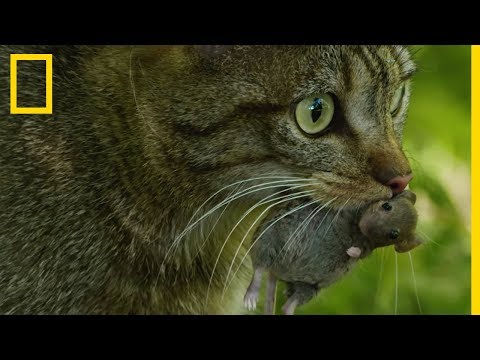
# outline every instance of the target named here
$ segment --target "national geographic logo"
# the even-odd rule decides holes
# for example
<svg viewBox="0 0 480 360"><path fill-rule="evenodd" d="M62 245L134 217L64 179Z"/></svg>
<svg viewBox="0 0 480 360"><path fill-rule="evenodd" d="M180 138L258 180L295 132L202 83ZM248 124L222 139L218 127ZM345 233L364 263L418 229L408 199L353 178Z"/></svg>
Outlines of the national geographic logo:
<svg viewBox="0 0 480 360"><path fill-rule="evenodd" d="M52 54L10 54L10 114L52 114L52 81ZM46 75L45 79L46 87L46 102L44 107L18 107L17 104L17 61L45 61Z"/></svg>

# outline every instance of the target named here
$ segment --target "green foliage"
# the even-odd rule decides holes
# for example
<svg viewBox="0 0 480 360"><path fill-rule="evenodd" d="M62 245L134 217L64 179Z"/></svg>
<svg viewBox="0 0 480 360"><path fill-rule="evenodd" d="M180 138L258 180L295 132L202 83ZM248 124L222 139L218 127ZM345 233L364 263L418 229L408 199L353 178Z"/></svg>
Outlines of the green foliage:
<svg viewBox="0 0 480 360"><path fill-rule="evenodd" d="M411 190L417 193L417 208L419 212L419 233L427 243L408 254L395 254L393 248L379 249L370 258L363 261L345 278L331 287L322 291L314 301L298 309L297 314L394 314L397 307L396 314L470 314L470 46L423 46L413 50L420 69L414 80L409 116L404 135L405 151L411 162L415 177L410 186ZM285 300L281 286L277 295L277 312ZM410 256L413 261L416 283L412 275ZM396 256L398 263L398 283L396 279Z"/></svg>

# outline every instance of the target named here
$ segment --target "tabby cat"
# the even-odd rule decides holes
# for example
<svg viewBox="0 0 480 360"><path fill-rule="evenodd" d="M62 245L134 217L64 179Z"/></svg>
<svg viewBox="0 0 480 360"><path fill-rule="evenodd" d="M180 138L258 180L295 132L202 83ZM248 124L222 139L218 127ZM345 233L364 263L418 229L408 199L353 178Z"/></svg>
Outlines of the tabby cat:
<svg viewBox="0 0 480 360"><path fill-rule="evenodd" d="M271 208L297 198L327 203L333 209L355 207L377 199L386 199L403 190L413 175L400 143L410 95L409 81L415 70L407 48L402 46L0 46L0 313L17 314L212 314L239 312L251 269L246 262L225 295L221 293L231 264L244 255L254 231ZM10 115L9 55L13 53L53 53L53 115ZM45 98L45 68L32 61L18 64L18 100L24 106L38 106Z"/></svg>

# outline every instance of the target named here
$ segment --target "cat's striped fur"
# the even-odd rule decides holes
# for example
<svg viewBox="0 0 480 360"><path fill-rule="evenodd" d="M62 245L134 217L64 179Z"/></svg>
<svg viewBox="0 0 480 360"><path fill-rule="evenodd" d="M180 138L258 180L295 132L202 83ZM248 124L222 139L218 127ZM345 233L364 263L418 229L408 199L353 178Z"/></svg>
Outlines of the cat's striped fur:
<svg viewBox="0 0 480 360"><path fill-rule="evenodd" d="M223 301L219 298L228 267L243 234L266 206L255 209L232 235L219 256L220 249L233 226L249 208L263 198L282 189L277 187L251 193L229 204L207 241L202 244L223 208L206 218L183 237L178 237L200 205L219 189L240 180L263 177L243 184L243 188L278 180L278 176L296 177L297 191L311 190L310 196L321 201L337 199L330 204L337 209L350 199L349 207L391 195L391 190L382 184L391 176L410 171L401 147L402 128L408 105L409 85L399 111L394 118L389 113L389 104L398 86L410 78L415 68L404 46L237 46L212 52L208 47L180 46L109 46L105 47L1 46L0 54L0 313L228 313L237 311L248 277L241 275ZM54 53L54 115L9 115L8 65L10 53ZM335 117L331 130L318 138L301 133L292 116L292 105L303 98L319 92L333 93L337 98ZM233 191L242 189L234 186L219 194L197 214L202 215ZM43 89L34 90L19 86L19 95L32 103ZM300 187L305 178L310 186ZM32 70L29 77L41 76ZM216 272L212 273L217 258Z"/></svg>

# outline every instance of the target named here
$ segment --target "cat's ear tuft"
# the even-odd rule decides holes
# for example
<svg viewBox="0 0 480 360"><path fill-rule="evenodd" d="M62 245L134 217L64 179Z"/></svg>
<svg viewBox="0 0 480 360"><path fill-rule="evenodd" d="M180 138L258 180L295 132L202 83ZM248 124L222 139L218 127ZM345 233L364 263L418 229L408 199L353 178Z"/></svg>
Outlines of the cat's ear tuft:
<svg viewBox="0 0 480 360"><path fill-rule="evenodd" d="M234 45L194 45L195 50L203 57L208 58L215 58L220 56L224 54L230 50L233 46Z"/></svg>

